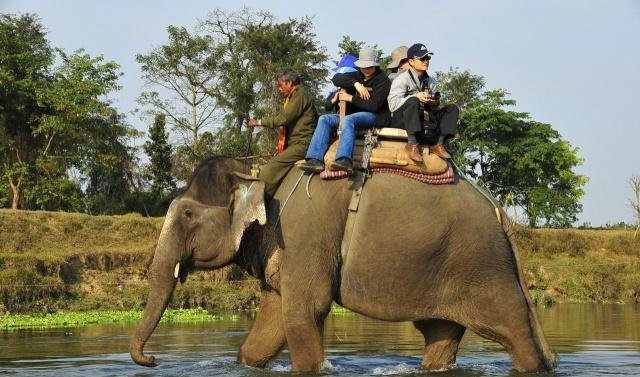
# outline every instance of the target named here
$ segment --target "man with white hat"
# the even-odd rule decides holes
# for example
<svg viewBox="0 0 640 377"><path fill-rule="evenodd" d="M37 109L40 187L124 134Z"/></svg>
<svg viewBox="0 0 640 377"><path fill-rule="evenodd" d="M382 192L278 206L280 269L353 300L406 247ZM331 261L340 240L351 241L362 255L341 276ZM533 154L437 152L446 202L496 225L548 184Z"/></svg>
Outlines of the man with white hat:
<svg viewBox="0 0 640 377"><path fill-rule="evenodd" d="M335 161L331 164L331 169L352 172L352 157L356 130L385 126L389 124L389 111L387 100L391 83L388 77L380 70L379 57L379 51L364 46L360 51L358 60L353 63L358 68L358 72L348 73L338 73L331 78L334 85L347 91L338 95L340 101L346 101L346 115L344 119ZM320 117L305 158L305 162L298 166L306 172L320 172L324 170L324 156L329 147L332 136L340 122L339 114L325 114Z"/></svg>
<svg viewBox="0 0 640 377"><path fill-rule="evenodd" d="M429 151L443 158L451 157L444 147L443 143L445 139L452 137L456 133L459 110L456 105L449 105L439 108L439 92L435 92L435 81L427 73L432 53L424 44L417 43L408 48L407 55L409 69L401 74L393 81L388 98L389 107L392 114L392 126L398 128L404 128L408 135L408 142L404 149L408 157L417 162L422 162L422 157L418 144L430 144ZM425 113L429 115L425 121Z"/></svg>

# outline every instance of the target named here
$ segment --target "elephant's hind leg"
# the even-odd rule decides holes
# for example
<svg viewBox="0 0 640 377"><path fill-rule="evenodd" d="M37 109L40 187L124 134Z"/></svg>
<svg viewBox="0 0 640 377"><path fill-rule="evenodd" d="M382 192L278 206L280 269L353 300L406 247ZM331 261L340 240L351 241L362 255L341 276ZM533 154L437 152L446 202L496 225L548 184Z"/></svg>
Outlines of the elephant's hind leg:
<svg viewBox="0 0 640 377"><path fill-rule="evenodd" d="M465 327L453 322L437 319L430 319L432 320L418 321L414 322L414 326L421 332L425 340L425 346L421 368L427 370L435 370L447 368L451 366L455 363L458 348L465 331Z"/></svg>
<svg viewBox="0 0 640 377"><path fill-rule="evenodd" d="M477 314L473 322L468 324L469 329L484 337L495 341L503 345L511 357L514 369L520 372L537 372L550 370L543 355L536 342L526 305L523 298L520 304L504 304L497 302L493 305L494 313L481 312Z"/></svg>
<svg viewBox="0 0 640 377"><path fill-rule="evenodd" d="M259 310L250 332L241 347L236 360L241 363L256 367L264 367L267 362L278 354L280 350L285 344L285 337L282 316L282 300L280 296L277 292L264 290L261 296Z"/></svg>

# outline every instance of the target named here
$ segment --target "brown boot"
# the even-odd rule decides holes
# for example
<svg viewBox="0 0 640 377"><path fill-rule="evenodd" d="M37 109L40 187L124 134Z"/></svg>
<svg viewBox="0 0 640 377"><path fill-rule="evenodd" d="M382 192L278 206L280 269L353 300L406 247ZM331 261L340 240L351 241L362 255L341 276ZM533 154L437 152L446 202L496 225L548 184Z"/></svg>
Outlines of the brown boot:
<svg viewBox="0 0 640 377"><path fill-rule="evenodd" d="M435 154L444 159L450 159L451 155L447 152L443 144L437 144L430 147L429 148L429 152Z"/></svg>
<svg viewBox="0 0 640 377"><path fill-rule="evenodd" d="M407 143L405 146L405 152L410 159L416 162L422 162L423 160L417 144L411 144Z"/></svg>

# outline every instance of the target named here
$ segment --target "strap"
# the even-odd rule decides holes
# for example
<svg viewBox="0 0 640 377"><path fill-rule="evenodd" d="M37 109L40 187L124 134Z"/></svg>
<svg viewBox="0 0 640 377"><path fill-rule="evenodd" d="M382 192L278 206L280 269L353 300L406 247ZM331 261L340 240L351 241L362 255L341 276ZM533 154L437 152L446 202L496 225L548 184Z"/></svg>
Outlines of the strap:
<svg viewBox="0 0 640 377"><path fill-rule="evenodd" d="M364 148L362 153L361 164L361 168L366 171L368 168L370 158L372 154L373 149L377 144L377 135L374 135L374 129L367 129L365 133L364 142Z"/></svg>
<svg viewBox="0 0 640 377"><path fill-rule="evenodd" d="M362 189L367 175L363 172L358 171L354 177L353 187L355 188L352 194L351 200L349 205L345 227L341 244L341 255L343 264L345 261L350 248L350 244L357 214L357 211L362 194Z"/></svg>
<svg viewBox="0 0 640 377"><path fill-rule="evenodd" d="M285 125L280 125L282 126L279 126L278 136L278 140L276 148L276 155L279 155L283 153L287 146L287 129Z"/></svg>
<svg viewBox="0 0 640 377"><path fill-rule="evenodd" d="M422 90L421 89L421 82L416 78L410 68L408 71L410 76L412 80L416 85L418 87L418 91Z"/></svg>

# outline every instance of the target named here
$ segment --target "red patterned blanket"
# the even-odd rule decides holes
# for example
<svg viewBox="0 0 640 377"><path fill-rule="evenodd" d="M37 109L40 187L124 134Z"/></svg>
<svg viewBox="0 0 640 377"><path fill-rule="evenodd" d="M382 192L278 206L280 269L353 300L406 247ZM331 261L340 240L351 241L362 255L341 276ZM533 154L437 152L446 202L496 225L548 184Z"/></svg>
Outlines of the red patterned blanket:
<svg viewBox="0 0 640 377"><path fill-rule="evenodd" d="M446 171L440 174L432 175L428 175L390 168L371 168L370 171L373 175L378 173L399 175L425 183L430 184L446 184L453 183L455 179L455 175L452 168L451 164L448 163L448 167ZM344 171L335 171L325 170L319 175L323 179L339 179L347 177L349 174Z"/></svg>

